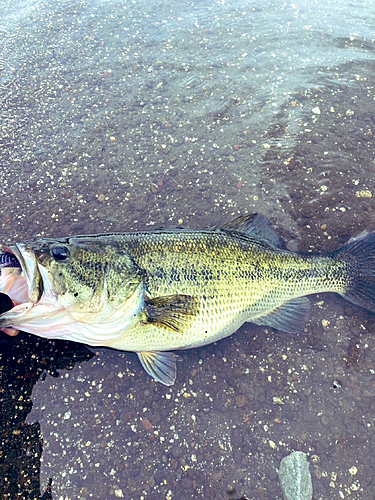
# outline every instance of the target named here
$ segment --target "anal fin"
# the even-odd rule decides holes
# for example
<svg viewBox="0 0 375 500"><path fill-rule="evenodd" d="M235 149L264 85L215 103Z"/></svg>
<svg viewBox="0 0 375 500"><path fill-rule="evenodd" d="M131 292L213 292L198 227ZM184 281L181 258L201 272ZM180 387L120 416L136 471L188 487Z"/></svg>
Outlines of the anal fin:
<svg viewBox="0 0 375 500"><path fill-rule="evenodd" d="M159 352L151 351L149 352L138 352L137 355L143 367L149 375L157 381L167 386L170 386L174 384L176 377L176 361L182 358L179 356L171 352Z"/></svg>
<svg viewBox="0 0 375 500"><path fill-rule="evenodd" d="M255 320L250 320L254 323L261 325L266 325L281 331L288 333L299 333L304 329L310 312L310 300L306 297L302 297L300 298L294 299L287 302L276 308L266 315Z"/></svg>

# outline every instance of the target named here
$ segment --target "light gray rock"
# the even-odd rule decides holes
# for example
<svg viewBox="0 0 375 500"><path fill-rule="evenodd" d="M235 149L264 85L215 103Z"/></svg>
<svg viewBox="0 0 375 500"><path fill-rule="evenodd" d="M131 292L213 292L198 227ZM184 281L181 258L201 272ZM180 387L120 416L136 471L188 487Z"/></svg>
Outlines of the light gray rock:
<svg viewBox="0 0 375 500"><path fill-rule="evenodd" d="M281 460L280 467L278 472L282 490L285 500L312 500L313 491L310 471L309 468L309 463L307 460L307 455L303 452L299 451L295 451Z"/></svg>

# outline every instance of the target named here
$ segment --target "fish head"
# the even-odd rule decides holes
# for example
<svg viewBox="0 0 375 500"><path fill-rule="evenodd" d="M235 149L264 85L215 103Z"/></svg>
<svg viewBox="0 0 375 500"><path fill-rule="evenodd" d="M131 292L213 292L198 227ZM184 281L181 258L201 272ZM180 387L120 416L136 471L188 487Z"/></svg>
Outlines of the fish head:
<svg viewBox="0 0 375 500"><path fill-rule="evenodd" d="M16 258L20 268L1 268L0 290L21 304L0 316L0 327L10 326L51 338L62 338L85 342L94 345L106 345L102 332L107 327L108 340L113 338L134 318L143 305L144 293L143 279L145 274L134 262L129 255L115 244L105 244L97 237L74 237L62 239L42 238L5 247L0 247L0 251L12 253ZM83 332L84 328L89 333L91 328L92 343ZM43 335L43 330L49 334Z"/></svg>
<svg viewBox="0 0 375 500"><path fill-rule="evenodd" d="M19 243L9 248L18 260L27 283L30 302L36 303L41 300L45 302L58 301L61 306L72 309L84 307L86 311L96 311L103 302L119 303L127 299L134 291L142 279L142 273L127 253L114 246L102 244L97 238L87 239L80 238L54 239L43 238L25 243Z"/></svg>

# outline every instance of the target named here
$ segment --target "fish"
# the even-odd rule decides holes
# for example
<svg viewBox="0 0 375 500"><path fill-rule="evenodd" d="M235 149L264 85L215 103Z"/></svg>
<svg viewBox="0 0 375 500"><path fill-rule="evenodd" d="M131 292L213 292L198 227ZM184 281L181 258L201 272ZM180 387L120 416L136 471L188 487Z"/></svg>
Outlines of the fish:
<svg viewBox="0 0 375 500"><path fill-rule="evenodd" d="M178 228L53 238L39 238L8 246L0 245L0 292L9 295L15 305L0 315L0 330L17 329L46 338L71 340L93 346L102 346L136 353L146 372L157 381L168 386L176 381L176 362L180 357L174 351L200 347L229 336L247 322L269 327L291 334L303 331L309 317L310 305L309 295L322 292L334 292L355 304L375 313L375 233L362 235L333 252L314 253L290 251L262 214L247 214L218 227L194 230Z"/></svg>

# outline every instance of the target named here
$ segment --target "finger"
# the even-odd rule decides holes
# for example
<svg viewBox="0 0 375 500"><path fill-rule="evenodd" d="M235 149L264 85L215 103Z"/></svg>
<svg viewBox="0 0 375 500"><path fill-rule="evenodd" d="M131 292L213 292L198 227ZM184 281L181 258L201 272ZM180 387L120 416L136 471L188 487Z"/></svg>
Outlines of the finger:
<svg viewBox="0 0 375 500"><path fill-rule="evenodd" d="M19 332L20 331L16 329L11 327L8 327L1 330L0 331L1 331L6 334L10 336L16 336Z"/></svg>

